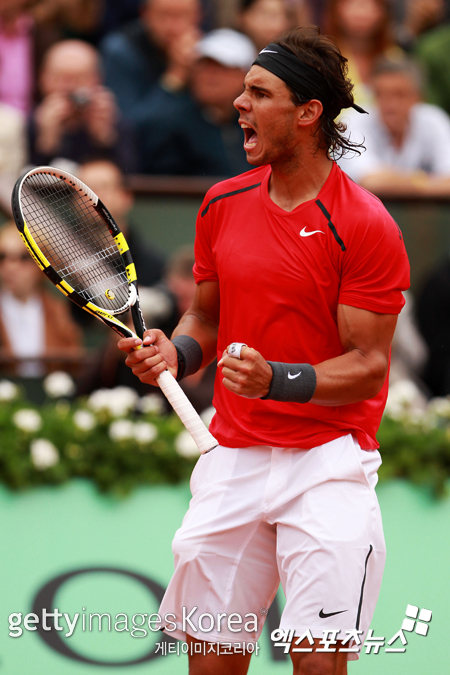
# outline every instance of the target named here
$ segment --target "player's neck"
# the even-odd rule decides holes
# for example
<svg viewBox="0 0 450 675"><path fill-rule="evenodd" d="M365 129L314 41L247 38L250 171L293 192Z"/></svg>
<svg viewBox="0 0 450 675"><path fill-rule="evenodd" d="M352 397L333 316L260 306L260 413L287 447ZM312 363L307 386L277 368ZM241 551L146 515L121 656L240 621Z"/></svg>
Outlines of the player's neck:
<svg viewBox="0 0 450 675"><path fill-rule="evenodd" d="M273 202L286 211L290 212L303 203L316 198L326 181L331 171L333 162L323 153L321 152L314 156L303 157L293 166L272 164L272 172L269 183L269 195Z"/></svg>

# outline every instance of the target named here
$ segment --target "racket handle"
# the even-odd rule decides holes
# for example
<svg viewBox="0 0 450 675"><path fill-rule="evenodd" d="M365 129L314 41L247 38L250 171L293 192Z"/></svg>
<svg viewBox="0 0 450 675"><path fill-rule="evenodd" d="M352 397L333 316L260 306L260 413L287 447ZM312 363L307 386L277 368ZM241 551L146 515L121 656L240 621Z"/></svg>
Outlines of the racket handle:
<svg viewBox="0 0 450 675"><path fill-rule="evenodd" d="M199 450L202 454L212 449L218 445L218 442L208 430L189 400L175 379L167 369L156 380L159 386L188 431L194 440Z"/></svg>

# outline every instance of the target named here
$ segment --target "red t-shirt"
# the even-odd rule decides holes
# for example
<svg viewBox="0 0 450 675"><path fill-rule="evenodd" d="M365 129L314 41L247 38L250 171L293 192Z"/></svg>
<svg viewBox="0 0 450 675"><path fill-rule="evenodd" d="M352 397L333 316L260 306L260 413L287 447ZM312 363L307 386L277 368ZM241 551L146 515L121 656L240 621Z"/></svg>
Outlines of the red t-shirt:
<svg viewBox="0 0 450 675"><path fill-rule="evenodd" d="M337 306L343 304L383 314L399 314L404 304L403 291L409 287L409 265L401 233L397 225L377 198L354 182L334 163L330 174L317 198L302 204L291 212L284 211L271 200L267 191L271 166L263 166L218 184L208 191L197 218L194 276L197 283L207 280L220 282L220 319L217 350L218 358L231 342L242 342L259 351L266 360L315 365L344 353L337 329ZM349 433L354 433L363 449L377 449L376 435L387 398L388 380L375 398L361 402L334 407L257 399L251 400L232 394L222 385L222 371L218 368L213 404L217 412L209 428L220 444L231 447L263 445L309 449Z"/></svg>

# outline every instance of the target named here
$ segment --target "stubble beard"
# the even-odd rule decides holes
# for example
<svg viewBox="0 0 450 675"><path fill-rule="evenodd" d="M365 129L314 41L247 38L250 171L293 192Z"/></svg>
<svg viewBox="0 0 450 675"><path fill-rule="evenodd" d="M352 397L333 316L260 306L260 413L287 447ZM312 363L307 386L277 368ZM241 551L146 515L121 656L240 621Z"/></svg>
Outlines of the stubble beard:
<svg viewBox="0 0 450 675"><path fill-rule="evenodd" d="M302 154L302 149L296 137L291 128L287 129L279 129L277 134L272 140L271 146L265 151L261 157L253 160L247 156L247 161L252 165L256 166L271 165L273 169L279 170L284 173L291 172L298 166L300 158Z"/></svg>

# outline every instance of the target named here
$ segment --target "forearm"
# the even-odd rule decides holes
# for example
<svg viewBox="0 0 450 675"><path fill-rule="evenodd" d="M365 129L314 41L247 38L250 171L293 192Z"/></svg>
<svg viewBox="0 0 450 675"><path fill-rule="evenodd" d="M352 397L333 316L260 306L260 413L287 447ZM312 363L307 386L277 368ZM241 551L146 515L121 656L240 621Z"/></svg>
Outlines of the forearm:
<svg viewBox="0 0 450 675"><path fill-rule="evenodd" d="M387 169L364 175L359 181L362 186L376 194L380 193L394 196L399 193L404 194L416 194L423 191L428 181L427 175L423 172L410 173L410 172Z"/></svg>
<svg viewBox="0 0 450 675"><path fill-rule="evenodd" d="M359 182L362 186L376 194L390 196L401 195L445 196L450 194L450 177L443 175L430 175L422 171L410 172L402 172L393 170L380 172L364 176Z"/></svg>
<svg viewBox="0 0 450 675"><path fill-rule="evenodd" d="M338 357L323 362L314 366L316 373L316 388L311 402L323 406L337 406L360 402L372 398L378 394L384 384L388 371L388 360L382 353L377 353L366 356L359 349L354 349Z"/></svg>
<svg viewBox="0 0 450 675"><path fill-rule="evenodd" d="M268 362L270 369L267 382L268 392L260 398L284 402L313 403L326 406L335 406L358 402L374 397L382 387L387 373L387 363L382 358L376 359L368 358L361 352L355 349L343 355L319 364L313 367L309 364L272 362Z"/></svg>

